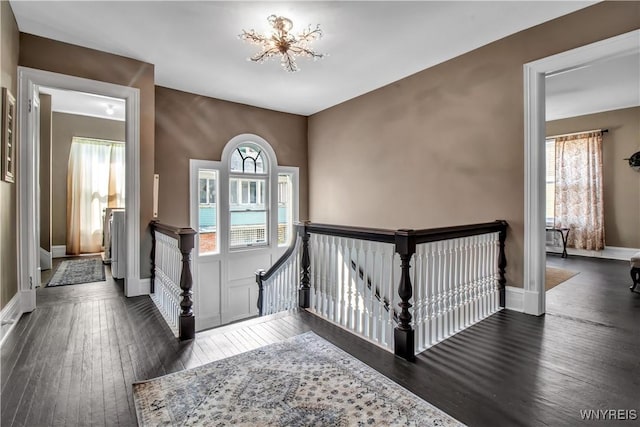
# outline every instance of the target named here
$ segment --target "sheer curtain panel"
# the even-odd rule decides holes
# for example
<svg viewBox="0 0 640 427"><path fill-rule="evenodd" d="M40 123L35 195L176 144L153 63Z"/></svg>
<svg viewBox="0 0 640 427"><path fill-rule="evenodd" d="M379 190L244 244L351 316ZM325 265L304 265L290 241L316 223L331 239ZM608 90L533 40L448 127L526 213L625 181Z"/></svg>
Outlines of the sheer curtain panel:
<svg viewBox="0 0 640 427"><path fill-rule="evenodd" d="M83 253L94 253L102 251L103 214L105 207L124 207L124 144L115 142L73 137L68 166L67 183L67 233L66 244L67 254L75 255Z"/></svg>

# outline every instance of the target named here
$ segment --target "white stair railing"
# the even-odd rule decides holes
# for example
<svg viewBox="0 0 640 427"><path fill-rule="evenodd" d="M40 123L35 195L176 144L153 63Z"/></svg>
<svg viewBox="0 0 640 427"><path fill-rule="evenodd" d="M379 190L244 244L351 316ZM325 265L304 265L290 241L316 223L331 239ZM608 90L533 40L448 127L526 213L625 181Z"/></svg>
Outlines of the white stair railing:
<svg viewBox="0 0 640 427"><path fill-rule="evenodd" d="M190 266L190 254L193 247L195 231L189 228L179 228L164 225L156 222L151 222L151 228L153 240L151 259L152 267L150 296L163 317L175 336L181 339L192 339L195 335L195 321L192 309L192 280Z"/></svg>
<svg viewBox="0 0 640 427"><path fill-rule="evenodd" d="M415 342L416 353L420 353L428 348L496 312L500 309L499 257L500 251L499 232L431 242L417 245L413 260L413 281L414 285L413 314L416 341Z"/></svg>
<svg viewBox="0 0 640 427"><path fill-rule="evenodd" d="M267 315L294 309L298 307L298 291L300 280L301 238L296 235L295 239L290 247L287 251L273 267L267 272L263 270L256 271L256 280L259 288L258 305L259 316Z"/></svg>
<svg viewBox="0 0 640 427"><path fill-rule="evenodd" d="M323 318L346 329L355 334L393 352L394 304L394 244L322 234L311 233L309 241L311 286L310 311Z"/></svg>
<svg viewBox="0 0 640 427"><path fill-rule="evenodd" d="M506 259L504 248L508 224L503 220L485 223L420 230L387 230L307 223L297 225L299 240L268 272L259 271L256 276L260 291L258 306L262 315L300 306L327 320L408 360L413 360L416 354L504 308Z"/></svg>

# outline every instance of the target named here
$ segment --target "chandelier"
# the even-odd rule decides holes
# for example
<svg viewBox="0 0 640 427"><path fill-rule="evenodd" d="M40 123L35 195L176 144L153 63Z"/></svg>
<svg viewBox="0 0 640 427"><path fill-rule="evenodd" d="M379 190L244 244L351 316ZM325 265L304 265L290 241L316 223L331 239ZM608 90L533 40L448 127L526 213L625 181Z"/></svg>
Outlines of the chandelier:
<svg viewBox="0 0 640 427"><path fill-rule="evenodd" d="M269 35L262 35L258 34L252 29L248 32L244 30L239 37L243 40L257 45L261 47L261 51L252 56L249 60L259 63L278 55L281 55L281 64L287 72L297 72L299 69L295 61L295 57L303 57L312 58L316 60L321 58L325 55L317 53L308 46L311 42L322 37L322 32L318 24L314 30L310 26L297 36L290 33L293 25L291 20L283 16L270 15L267 19L269 23L273 28L273 33Z"/></svg>

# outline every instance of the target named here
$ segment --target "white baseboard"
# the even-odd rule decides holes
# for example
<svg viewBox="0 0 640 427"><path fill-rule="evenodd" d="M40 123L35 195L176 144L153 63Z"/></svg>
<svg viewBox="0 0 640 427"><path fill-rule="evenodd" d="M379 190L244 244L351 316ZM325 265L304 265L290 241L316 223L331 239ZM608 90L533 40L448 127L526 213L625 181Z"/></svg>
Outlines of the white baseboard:
<svg viewBox="0 0 640 427"><path fill-rule="evenodd" d="M50 270L52 267L52 256L50 252L42 248L39 248L40 252L40 264L41 270Z"/></svg>
<svg viewBox="0 0 640 427"><path fill-rule="evenodd" d="M520 312L524 312L524 289L510 286L505 286L505 308L511 310Z"/></svg>
<svg viewBox="0 0 640 427"><path fill-rule="evenodd" d="M609 259L622 260L628 261L635 253L640 252L640 249L636 248L615 247L611 246L606 246L604 250L600 251L592 251L580 249L567 248L567 254L572 255L588 257L592 257ZM562 253L562 247L546 246L546 251L559 254Z"/></svg>
<svg viewBox="0 0 640 427"><path fill-rule="evenodd" d="M20 292L17 292L13 297L0 312L0 348L4 342L6 338L17 323L23 313L22 308Z"/></svg>
<svg viewBox="0 0 640 427"><path fill-rule="evenodd" d="M59 258L66 257L66 245L52 245L51 249L52 257L55 258Z"/></svg>

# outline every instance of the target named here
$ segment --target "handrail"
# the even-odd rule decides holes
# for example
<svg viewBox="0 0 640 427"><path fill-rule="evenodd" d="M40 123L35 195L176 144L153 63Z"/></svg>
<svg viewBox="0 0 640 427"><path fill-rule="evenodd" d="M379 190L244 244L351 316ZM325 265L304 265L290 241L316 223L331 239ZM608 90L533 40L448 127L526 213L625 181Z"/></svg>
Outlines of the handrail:
<svg viewBox="0 0 640 427"><path fill-rule="evenodd" d="M278 270L282 266L295 250L298 236L296 235L292 237L292 241L287 249L281 257L267 270L258 270L255 275L259 275L263 282L264 281L269 280ZM300 226L296 225L298 227Z"/></svg>
<svg viewBox="0 0 640 427"><path fill-rule="evenodd" d="M174 226L163 224L155 220L150 222L150 227L154 230L171 237L193 235L197 234L197 232L191 228L186 228Z"/></svg>
<svg viewBox="0 0 640 427"><path fill-rule="evenodd" d="M305 225L307 233L321 234L362 240L366 240L387 243L394 243L395 235L395 231L387 229L368 228L362 227L346 226L327 224L319 224L307 222L302 224Z"/></svg>
<svg viewBox="0 0 640 427"><path fill-rule="evenodd" d="M429 229L411 230L410 234L414 236L416 245L417 244L432 242L476 235L506 230L507 222L503 220L498 220L490 222L473 224Z"/></svg>
<svg viewBox="0 0 640 427"><path fill-rule="evenodd" d="M181 340L186 340L195 338L195 319L192 307L193 307L192 290L193 281L190 264L191 258L191 252L194 248L196 231L190 228L183 228L160 223L156 219L149 224L153 238L152 256L151 265L151 288L153 293L154 288L155 268L155 232L161 233L177 240L179 249L181 256L181 270L179 287L183 291L179 294L181 298L180 305L179 336Z"/></svg>

